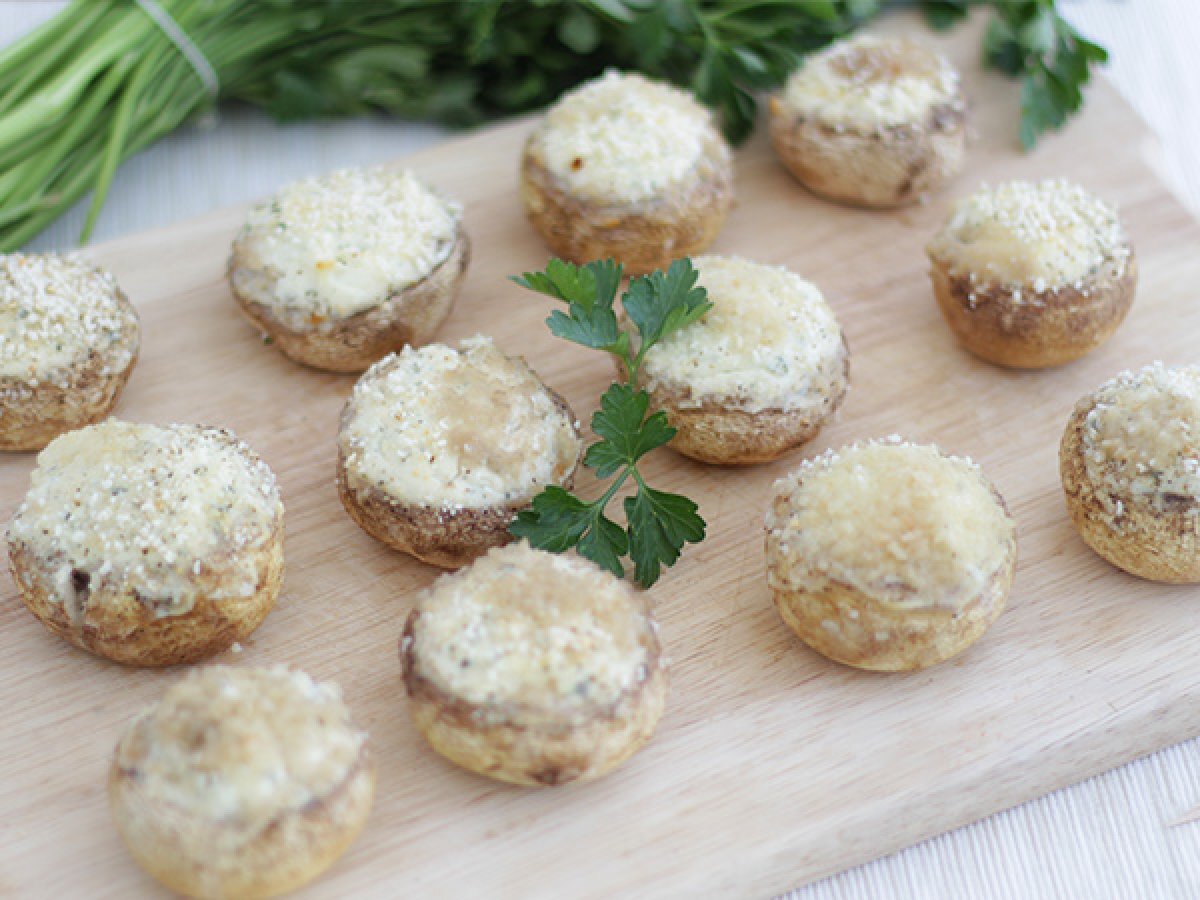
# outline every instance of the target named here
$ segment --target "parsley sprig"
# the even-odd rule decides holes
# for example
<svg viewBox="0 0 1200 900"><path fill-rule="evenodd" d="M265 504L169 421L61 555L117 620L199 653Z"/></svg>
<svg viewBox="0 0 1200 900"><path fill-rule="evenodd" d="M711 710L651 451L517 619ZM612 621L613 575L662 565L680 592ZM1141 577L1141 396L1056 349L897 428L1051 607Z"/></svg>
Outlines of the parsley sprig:
<svg viewBox="0 0 1200 900"><path fill-rule="evenodd" d="M559 486L548 486L514 519L509 531L542 549L558 553L571 548L622 578L626 570L622 561L627 555L634 564L634 580L645 588L655 583L663 569L676 563L685 544L702 541L707 526L690 498L648 487L638 465L647 454L669 442L676 433L661 410L650 413L650 395L639 385L641 367L648 349L675 331L697 321L712 307L703 288L697 285L698 274L688 259L674 261L667 270L633 279L621 297L622 308L636 332L636 338L619 323L615 303L624 269L612 259L579 266L553 258L544 270L512 278L517 284L566 303L566 311L555 309L545 321L553 334L566 340L611 354L621 365L624 379L607 387L590 424L599 440L587 448L582 462L601 480L611 479L602 496L588 503ZM611 500L631 480L636 492L623 500L626 525L622 526L605 514Z"/></svg>
<svg viewBox="0 0 1200 900"><path fill-rule="evenodd" d="M962 19L972 5L991 5L995 11L984 37L984 59L989 66L1021 80L1021 108L1020 139L1025 149L1031 149L1045 132L1059 128L1083 107L1083 87L1089 82L1093 67L1107 62L1108 54L1104 48L1086 39L1056 11L1055 0L921 0L926 16L934 27L944 28Z"/></svg>

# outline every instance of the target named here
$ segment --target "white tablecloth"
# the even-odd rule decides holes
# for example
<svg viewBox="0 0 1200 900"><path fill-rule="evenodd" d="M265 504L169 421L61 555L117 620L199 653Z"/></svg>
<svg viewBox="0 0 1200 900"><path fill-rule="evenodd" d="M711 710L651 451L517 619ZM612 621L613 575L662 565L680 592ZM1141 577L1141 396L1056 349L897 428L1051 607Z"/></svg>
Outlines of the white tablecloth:
<svg viewBox="0 0 1200 900"><path fill-rule="evenodd" d="M1200 897L1200 824L1176 824L1200 805L1200 740L1192 740L1079 784L798 891L797 900L841 898L1117 898ZM269 193L283 181L336 167L391 159L437 141L446 133L437 127L381 121L278 126L249 111L224 112L215 127L189 129L172 136L123 166L116 179L94 237L100 240L165 224ZM1070 20L1113 51L1110 76L1161 138L1160 167L1167 182L1200 216L1200 175L1192 155L1200 145L1200 64L1194 50L1200 42L1199 0L1059 0ZM6 43L55 12L62 4L53 0L0 3L0 44ZM73 247L86 211L79 207L32 243L35 248Z"/></svg>

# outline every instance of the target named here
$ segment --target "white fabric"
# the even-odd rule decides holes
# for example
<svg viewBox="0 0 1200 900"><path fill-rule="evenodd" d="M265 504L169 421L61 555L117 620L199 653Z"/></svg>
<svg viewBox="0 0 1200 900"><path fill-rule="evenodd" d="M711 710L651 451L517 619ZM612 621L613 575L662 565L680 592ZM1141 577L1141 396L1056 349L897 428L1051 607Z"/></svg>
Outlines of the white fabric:
<svg viewBox="0 0 1200 900"><path fill-rule="evenodd" d="M798 900L841 900L845 898L1163 898L1200 896L1200 823L1172 825L1200 805L1200 740L1190 740L1098 777L808 887L791 895ZM283 181L337 167L394 158L436 141L446 133L438 127L366 120L334 124L276 126L253 112L222 112L215 128L190 128L154 146L120 169L95 233L97 241L155 227L269 193ZM1200 65L1194 49L1200 42L1200 7L1195 0L1146 0L1118 3L1107 0L1060 0L1060 6L1082 31L1109 47L1114 57L1108 74L1162 138L1161 168L1169 184L1200 216L1200 175L1191 159L1200 142ZM55 12L62 3L36 0L0 3L0 43L6 43ZM35 248L73 247L87 211L79 206L31 244Z"/></svg>

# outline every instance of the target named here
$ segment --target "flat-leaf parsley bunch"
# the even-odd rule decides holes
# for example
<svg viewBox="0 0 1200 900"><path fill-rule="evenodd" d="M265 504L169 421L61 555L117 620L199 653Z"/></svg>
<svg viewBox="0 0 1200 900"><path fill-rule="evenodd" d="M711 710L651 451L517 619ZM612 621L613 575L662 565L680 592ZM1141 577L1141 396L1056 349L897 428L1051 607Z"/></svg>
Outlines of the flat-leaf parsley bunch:
<svg viewBox="0 0 1200 900"><path fill-rule="evenodd" d="M780 87L806 54L852 32L884 8L917 2L936 26L962 19L971 5L990 5L995 11L985 47L989 64L1022 79L1022 138L1028 144L1078 110L1091 68L1105 60L1104 50L1080 37L1058 14L1053 0L535 0L73 0L58 15L0 51L0 251L16 250L90 190L93 199L82 239L90 233L120 162L220 101L250 102L284 121L381 112L462 125L539 107L608 67L634 70L687 87L716 111L727 136L737 142L753 131L761 94Z"/></svg>
<svg viewBox="0 0 1200 900"><path fill-rule="evenodd" d="M599 499L587 502L559 486L547 486L513 522L509 531L542 549L558 553L571 548L620 577L625 571L622 561L627 555L634 564L634 580L644 588L653 585L663 569L676 563L684 544L702 541L706 524L690 498L648 487L638 465L648 453L672 440L676 432L661 410L650 413L650 395L640 386L641 367L647 350L670 334L699 320L712 307L690 259L675 260L668 269L633 279L621 297L621 305L637 336L620 326L614 304L623 273L622 266L611 259L579 266L553 258L544 270L512 278L517 284L567 303L567 311L554 310L546 321L552 333L566 340L611 354L620 364L624 379L607 387L590 424L599 440L587 448L583 462L600 479L612 479ZM632 479L637 491L624 499L625 527L608 517L606 509L618 490Z"/></svg>

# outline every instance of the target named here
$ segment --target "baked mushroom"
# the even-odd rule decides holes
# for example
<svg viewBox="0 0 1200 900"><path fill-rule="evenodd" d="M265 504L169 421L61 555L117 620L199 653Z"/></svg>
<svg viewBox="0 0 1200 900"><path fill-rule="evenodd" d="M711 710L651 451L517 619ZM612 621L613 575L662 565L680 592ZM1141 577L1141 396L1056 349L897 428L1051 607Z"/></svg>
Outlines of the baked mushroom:
<svg viewBox="0 0 1200 900"><path fill-rule="evenodd" d="M273 607L283 574L283 507L273 473L253 451L227 430L195 425L153 426L111 420L63 434L40 453L27 495L9 523L7 541L13 575L25 606L49 629L80 648L127 665L162 666L201 660L222 651L254 631Z"/></svg>
<svg viewBox="0 0 1200 900"><path fill-rule="evenodd" d="M1129 573L1158 582L1200 583L1200 367L1193 365L1168 367L1158 362L1136 371L1124 371L1081 399L1068 420L1060 446L1060 470L1069 513L1083 540L1104 559Z"/></svg>
<svg viewBox="0 0 1200 900"><path fill-rule="evenodd" d="M150 874L172 891L198 898L257 898L274 896L301 887L332 865L366 825L374 794L374 772L366 746L366 734L354 725L336 684L317 682L300 671L213 666L193 671L167 689L159 703L137 716L120 737L109 773L108 791L114 824L134 859Z"/></svg>
<svg viewBox="0 0 1200 900"><path fill-rule="evenodd" d="M782 619L806 644L831 659L864 669L890 671L921 669L961 653L985 632L1005 606L1016 564L1016 529L998 493L972 461L942 454L935 446L909 444L895 438L851 445L810 460L776 484L776 494L766 517L767 580Z"/></svg>
<svg viewBox="0 0 1200 900"><path fill-rule="evenodd" d="M837 409L847 389L849 357L839 322L816 286L782 267L773 267L734 257L702 256L693 261L712 307L701 320L668 336L647 350L641 369L654 406L664 410L677 432L670 445L679 452L707 463L746 464L771 460L812 439Z"/></svg>
<svg viewBox="0 0 1200 900"><path fill-rule="evenodd" d="M252 208L233 245L228 275L233 295L244 314L292 360L317 368L340 372L360 372L391 351L428 342L449 313L463 280L470 254L459 205L442 197L409 171L381 166L337 171L295 182Z"/></svg>
<svg viewBox="0 0 1200 900"><path fill-rule="evenodd" d="M547 485L570 486L583 448L578 424L566 402L543 384L522 359L505 356L489 338L477 336L456 349L440 343L386 357L361 377L343 411L338 440L338 487L345 509L366 532L386 544L432 564L450 568L463 565L490 548L513 540L507 529L517 512Z"/></svg>
<svg viewBox="0 0 1200 900"><path fill-rule="evenodd" d="M78 255L12 253L0 255L0 450L24 451L41 449L61 433L101 420L113 409L136 361L140 342L139 317L111 274Z"/></svg>
<svg viewBox="0 0 1200 900"><path fill-rule="evenodd" d="M529 220L555 254L578 264L611 257L622 263L629 274L642 274L667 267L672 260L701 252L712 242L724 221L734 197L732 153L709 113L689 92L638 75L611 71L565 94L547 113L526 142L521 165L521 197Z"/></svg>
<svg viewBox="0 0 1200 900"><path fill-rule="evenodd" d="M493 550L467 568L444 576L420 596L405 625L400 650L412 719L434 749L457 764L482 775L521 785L558 785L597 778L623 762L649 740L662 713L667 689L666 668L655 622L644 594L582 557L537 551L524 542Z"/></svg>
<svg viewBox="0 0 1200 900"><path fill-rule="evenodd" d="M1115 207L1063 179L1051 179L1038 182L1015 181L984 188L962 200L927 248L935 296L947 323L965 349L988 361L1010 367L1041 368L1078 359L1108 339L1124 319L1133 301L1138 271L1133 250Z"/></svg>
<svg viewBox="0 0 1200 900"><path fill-rule="evenodd" d="M806 59L769 103L770 137L780 160L803 185L821 196L855 205L884 208L909 204L938 189L961 170L965 153L967 106L957 71L943 56L910 39L861 35L836 43Z"/></svg>

